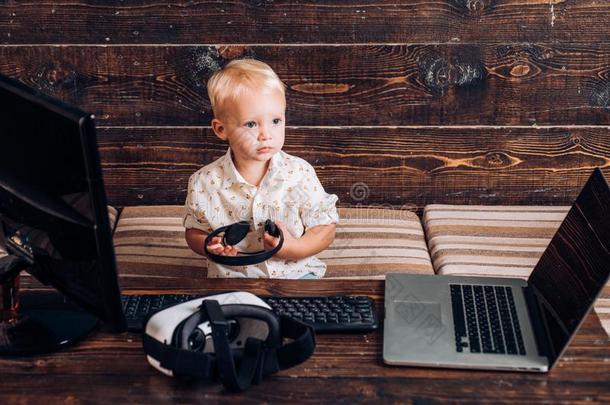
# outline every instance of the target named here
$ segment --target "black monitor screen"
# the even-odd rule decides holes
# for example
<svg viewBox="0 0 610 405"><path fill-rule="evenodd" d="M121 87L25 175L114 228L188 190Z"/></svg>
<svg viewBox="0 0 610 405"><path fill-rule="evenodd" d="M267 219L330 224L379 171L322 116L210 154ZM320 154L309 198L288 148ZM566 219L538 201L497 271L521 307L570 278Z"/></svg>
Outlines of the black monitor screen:
<svg viewBox="0 0 610 405"><path fill-rule="evenodd" d="M0 220L3 248L10 253L20 246L36 260L27 270L45 284L50 284L84 308L110 325L109 329L120 330L124 328L124 323L111 239L111 233L92 116L77 109L38 93L13 80L0 76Z"/></svg>
<svg viewBox="0 0 610 405"><path fill-rule="evenodd" d="M610 189L601 171L597 168L592 174L529 278L528 283L536 289L549 339L551 367L559 357L568 344L610 276Z"/></svg>

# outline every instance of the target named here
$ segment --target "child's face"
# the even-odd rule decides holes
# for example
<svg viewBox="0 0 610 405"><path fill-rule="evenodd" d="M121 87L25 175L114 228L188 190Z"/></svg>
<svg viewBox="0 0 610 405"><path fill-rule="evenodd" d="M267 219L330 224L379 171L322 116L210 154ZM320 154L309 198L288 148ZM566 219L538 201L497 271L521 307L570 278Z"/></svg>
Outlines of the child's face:
<svg viewBox="0 0 610 405"><path fill-rule="evenodd" d="M286 104L284 95L277 89L266 89L262 90L251 90L235 101L228 101L225 105L223 111L223 119L213 119L212 126L218 138L228 141L235 159L240 162L255 161L267 161L283 147L285 132L285 114Z"/></svg>

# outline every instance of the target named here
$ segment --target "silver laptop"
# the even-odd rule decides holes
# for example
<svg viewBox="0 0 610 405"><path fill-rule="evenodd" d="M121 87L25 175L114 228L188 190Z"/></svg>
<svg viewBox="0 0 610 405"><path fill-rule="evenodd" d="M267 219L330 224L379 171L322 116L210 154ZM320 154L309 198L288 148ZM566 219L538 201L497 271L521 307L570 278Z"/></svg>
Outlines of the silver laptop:
<svg viewBox="0 0 610 405"><path fill-rule="evenodd" d="M385 312L383 358L387 364L401 365L546 372L552 368L568 345L610 276L610 189L600 170L596 169L589 179L527 281L520 279L431 275L387 274L385 286Z"/></svg>

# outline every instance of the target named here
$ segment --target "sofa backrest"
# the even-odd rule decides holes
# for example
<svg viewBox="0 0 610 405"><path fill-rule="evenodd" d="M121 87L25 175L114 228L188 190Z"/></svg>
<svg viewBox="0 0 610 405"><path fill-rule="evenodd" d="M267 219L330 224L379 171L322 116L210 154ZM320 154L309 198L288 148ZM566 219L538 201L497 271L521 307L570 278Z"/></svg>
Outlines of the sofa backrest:
<svg viewBox="0 0 610 405"><path fill-rule="evenodd" d="M414 2L378 1L371 5L361 1L289 2L239 0L228 2L151 2L147 6L113 3L105 6L61 4L2 4L0 14L10 19L0 45L0 71L96 114L109 204L117 205L183 204L189 174L224 153L226 147L210 131L211 110L204 86L211 73L236 57L256 57L271 65L288 86L287 137L285 150L312 162L328 191L338 194L341 206L382 205L422 207L430 203L471 204L569 204L596 165L610 176L610 82L607 74L610 64L610 3L591 0L575 2L538 2L479 0L453 0Z"/></svg>

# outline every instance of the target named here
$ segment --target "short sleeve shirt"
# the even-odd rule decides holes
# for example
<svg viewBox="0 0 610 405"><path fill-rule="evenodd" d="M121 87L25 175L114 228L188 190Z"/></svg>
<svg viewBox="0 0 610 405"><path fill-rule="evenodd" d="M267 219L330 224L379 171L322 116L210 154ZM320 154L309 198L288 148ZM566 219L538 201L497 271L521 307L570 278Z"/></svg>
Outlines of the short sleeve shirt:
<svg viewBox="0 0 610 405"><path fill-rule="evenodd" d="M240 221L249 221L250 230L246 237L235 246L241 251L247 252L263 250L264 223L268 219L282 221L293 237L298 238L309 228L319 225L338 223L338 215L336 205L338 199L336 195L326 193L317 176L313 167L305 160L282 151L275 153L271 159L266 173L258 187L247 182L237 170L233 162L230 147L225 155L194 173L189 179L188 192L185 204L186 212L183 222L186 229L193 228L209 233L213 230ZM326 270L326 265L313 255L299 260L287 260L272 258L254 265L240 266L225 266L208 260L208 277L290 278L295 280L311 272L321 278Z"/></svg>

